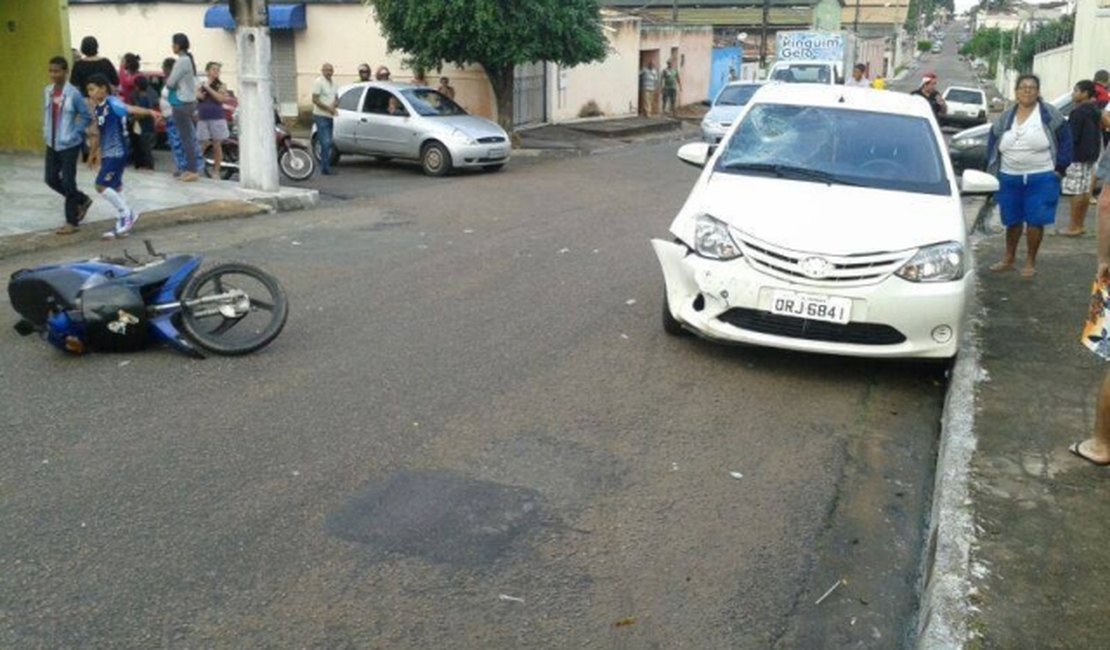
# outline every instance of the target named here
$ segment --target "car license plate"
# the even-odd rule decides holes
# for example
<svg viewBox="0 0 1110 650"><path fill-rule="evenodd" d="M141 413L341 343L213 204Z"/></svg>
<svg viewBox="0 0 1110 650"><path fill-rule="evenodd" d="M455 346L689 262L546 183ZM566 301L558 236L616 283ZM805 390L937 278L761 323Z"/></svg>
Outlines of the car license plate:
<svg viewBox="0 0 1110 650"><path fill-rule="evenodd" d="M502 148L497 148L493 149L489 149L486 157L493 158L503 158L506 154L506 149Z"/></svg>
<svg viewBox="0 0 1110 650"><path fill-rule="evenodd" d="M772 293L771 302L771 313L775 314L842 324L849 322L851 313L851 299L846 298L777 290Z"/></svg>

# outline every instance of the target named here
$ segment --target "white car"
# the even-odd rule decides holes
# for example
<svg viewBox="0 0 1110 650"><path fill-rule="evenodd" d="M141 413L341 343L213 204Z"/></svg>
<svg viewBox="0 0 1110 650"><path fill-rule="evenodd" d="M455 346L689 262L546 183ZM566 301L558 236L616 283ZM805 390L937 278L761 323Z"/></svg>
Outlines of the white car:
<svg viewBox="0 0 1110 650"><path fill-rule="evenodd" d="M988 119L988 111L986 94L982 89L967 87L949 86L942 95L948 110L944 115L939 116L939 120L945 125L950 124L961 126L972 126L986 123Z"/></svg>
<svg viewBox="0 0 1110 650"><path fill-rule="evenodd" d="M767 85L756 93L715 151L706 143L685 144L678 153L681 160L705 168L670 228L675 240L652 240L665 280L663 328L672 335L689 331L709 339L821 353L871 357L952 358L957 352L973 275L958 184L944 150L942 135L927 104L908 95L834 86ZM997 191L995 178L972 169L961 178L965 194Z"/></svg>

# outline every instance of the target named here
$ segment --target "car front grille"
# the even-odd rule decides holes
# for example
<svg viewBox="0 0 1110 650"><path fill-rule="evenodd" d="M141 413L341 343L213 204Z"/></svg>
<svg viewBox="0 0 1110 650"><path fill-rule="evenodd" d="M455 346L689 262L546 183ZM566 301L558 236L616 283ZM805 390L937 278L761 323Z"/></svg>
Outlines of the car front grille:
<svg viewBox="0 0 1110 650"><path fill-rule="evenodd" d="M478 138L477 142L481 144L487 144L502 143L506 141L505 137L497 136L486 137Z"/></svg>
<svg viewBox="0 0 1110 650"><path fill-rule="evenodd" d="M769 275L797 283L818 286L858 286L877 283L903 266L917 250L846 255L833 255L803 252L785 248L760 240L735 229L731 230L744 255L754 268ZM816 278L805 274L802 269L802 262L813 257L821 258L829 264L828 272L825 277Z"/></svg>
<svg viewBox="0 0 1110 650"><path fill-rule="evenodd" d="M886 324L852 322L841 324L777 315L768 312L743 308L733 308L718 316L719 320L739 328L755 332L785 337L827 342L866 345L893 345L902 343L907 339L900 331Z"/></svg>

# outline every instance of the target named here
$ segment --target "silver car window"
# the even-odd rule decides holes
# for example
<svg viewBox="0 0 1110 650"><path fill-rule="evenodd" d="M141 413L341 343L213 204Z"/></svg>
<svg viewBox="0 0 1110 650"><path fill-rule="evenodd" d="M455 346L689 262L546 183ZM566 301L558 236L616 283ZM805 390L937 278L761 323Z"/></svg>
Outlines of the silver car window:
<svg viewBox="0 0 1110 650"><path fill-rule="evenodd" d="M338 108L343 110L354 111L358 110L359 101L361 98L363 87L356 87L346 90L341 96L339 101Z"/></svg>
<svg viewBox="0 0 1110 650"><path fill-rule="evenodd" d="M451 99L435 90L426 88L414 88L401 91L416 113L422 116L439 116L466 115L466 111Z"/></svg>

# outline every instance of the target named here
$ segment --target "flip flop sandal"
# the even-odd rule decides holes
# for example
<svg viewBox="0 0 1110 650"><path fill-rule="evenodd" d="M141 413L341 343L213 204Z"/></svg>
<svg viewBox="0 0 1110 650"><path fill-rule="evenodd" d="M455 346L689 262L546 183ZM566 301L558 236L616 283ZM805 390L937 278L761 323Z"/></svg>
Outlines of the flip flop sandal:
<svg viewBox="0 0 1110 650"><path fill-rule="evenodd" d="M1102 462L1096 460L1082 453L1080 449L1081 442L1076 442L1068 447L1068 451L1079 458L1099 467L1103 467L1110 466L1110 461Z"/></svg>

